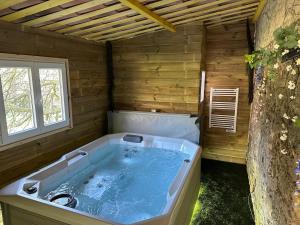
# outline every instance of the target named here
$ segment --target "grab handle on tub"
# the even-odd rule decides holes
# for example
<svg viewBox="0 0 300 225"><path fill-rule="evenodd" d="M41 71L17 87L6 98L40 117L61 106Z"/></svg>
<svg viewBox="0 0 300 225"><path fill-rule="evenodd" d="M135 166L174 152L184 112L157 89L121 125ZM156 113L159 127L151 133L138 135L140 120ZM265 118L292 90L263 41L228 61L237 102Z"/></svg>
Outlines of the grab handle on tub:
<svg viewBox="0 0 300 225"><path fill-rule="evenodd" d="M84 151L77 151L73 152L69 154L67 154L65 158L68 162L68 166L69 165L75 162L88 155L88 153Z"/></svg>
<svg viewBox="0 0 300 225"><path fill-rule="evenodd" d="M123 141L137 143L141 143L143 140L143 136L135 135L128 134L123 137Z"/></svg>

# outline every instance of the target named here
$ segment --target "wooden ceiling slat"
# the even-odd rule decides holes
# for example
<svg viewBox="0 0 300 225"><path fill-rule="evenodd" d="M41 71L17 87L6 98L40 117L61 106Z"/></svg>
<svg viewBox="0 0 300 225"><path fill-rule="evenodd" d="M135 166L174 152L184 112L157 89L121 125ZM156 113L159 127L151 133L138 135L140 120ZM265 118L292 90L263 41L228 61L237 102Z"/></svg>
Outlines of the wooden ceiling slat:
<svg viewBox="0 0 300 225"><path fill-rule="evenodd" d="M168 18L172 16L173 17L168 20L172 22L173 22L177 20L178 19L183 19L200 15L207 13L213 12L220 9L233 8L234 10L234 6L240 5L248 3L259 4L257 3L253 3L254 0L244 0L236 2L220 6L217 8L210 8L205 10L203 10L205 5L209 5L211 7L213 3L209 3L201 6L202 11L198 12L188 13L191 9L196 8L199 10L201 9L199 7L195 7L181 10L176 11L176 15L182 15L180 16L174 17L175 14L173 12L169 14L164 15L164 18ZM86 36L80 36L85 38L88 37L88 38L93 40L94 39L100 38L99 35L104 33L103 32L103 30L102 32L97 32L93 34ZM232 0L218 0L220 1L215 1L219 3L232 2ZM119 26L117 30L121 30L123 26ZM124 25L127 27L133 26L135 25ZM143 22L138 23L141 24L143 24Z"/></svg>
<svg viewBox="0 0 300 225"><path fill-rule="evenodd" d="M211 9L203 11L202 10L202 14L199 16L195 16L191 18L190 19L190 14L185 15L180 17L181 18L184 20L178 21L176 21L178 17L174 17L169 20L172 22L174 21L173 25L178 25L183 23L190 22L198 20L201 21L210 18L214 16L218 16L224 14L233 13L239 13L239 10L247 9L255 6L259 3L251 3L251 4L239 6L240 7L229 7L230 9L215 12L214 11L216 11L216 9ZM102 40L108 36L105 35L100 38L99 36L99 39L95 38L91 38L91 40ZM144 31L152 31L156 29L154 28L149 28ZM119 36L119 32L117 32L113 35L118 36ZM144 26L142 27L140 27L140 29L144 29L146 27ZM130 31L131 30L127 30L128 34ZM239 2L245 2L246 0L242 1ZM213 11L215 13L209 13ZM108 37L112 37L110 34ZM253 7L253 12L255 9ZM138 28L134 29L137 30ZM186 19L183 18L188 18Z"/></svg>
<svg viewBox="0 0 300 225"><path fill-rule="evenodd" d="M90 28L78 31L72 32L69 34L74 35L78 35L87 33L92 32L96 32L104 28L108 28L114 25L119 24L120 24L120 21L114 21L92 27ZM185 7L190 5L198 3L204 1L202 0L193 0L179 4L173 5L163 8L156 10L154 10L155 13L159 13L160 14L172 11L172 10L176 10L179 8ZM131 21L134 22L136 21L134 20L139 20L143 18L143 16L139 15L135 16L133 16L126 19L122 19L122 23L126 23ZM149 4L150 5L146 7L152 8L157 7L157 5L158 2L155 3ZM109 17L105 17L105 20L111 21L111 16L107 16ZM166 4L173 2L175 2L172 0L171 2L169 1L166 2L165 3L164 0L160 2L163 2ZM158 6L163 6L163 4L159 5ZM119 15L118 13L117 16Z"/></svg>
<svg viewBox="0 0 300 225"><path fill-rule="evenodd" d="M256 9L253 7L257 6L258 3L250 3L252 4L244 5L239 7L233 8L227 10L219 11L205 15L196 16L196 14L194 17L181 20L174 22L175 25L179 24L191 22L198 20L202 20L210 17L211 16L226 14L232 12L248 8L253 8L254 11Z"/></svg>
<svg viewBox="0 0 300 225"><path fill-rule="evenodd" d="M149 33L149 32L149 31L141 30L143 31L138 31L136 32L123 35L114 37L109 39L111 41L125 38L129 38L134 37L138 35L143 35L141 34ZM152 29L150 32L152 32L160 31L163 29L160 27L156 27ZM97 42L103 42L107 40L105 39L99 39L101 40L97 40Z"/></svg>
<svg viewBox="0 0 300 225"><path fill-rule="evenodd" d="M70 33L70 35L81 36L81 37L86 36L88 37L89 36L85 34L87 33L91 33L94 34L99 32L100 33L106 28L117 30L119 29L110 28L115 25L119 25L120 23L120 21L119 20L111 22L103 24L90 28L82 30L77 31ZM124 24L128 22L133 22L129 24L132 24L139 23L134 21L136 20L134 19L141 19L144 17L140 15L137 16L135 16L124 19L122 19L121 23ZM145 23L146 18L143 22ZM120 28L122 27L117 27Z"/></svg>
<svg viewBox="0 0 300 225"><path fill-rule="evenodd" d="M65 20L59 21L45 26L39 27L42 29L54 29L60 27L76 22L89 18L106 13L112 12L113 11L122 9L124 7L120 4L118 4L110 6L100 9L87 13L74 17Z"/></svg>
<svg viewBox="0 0 300 225"><path fill-rule="evenodd" d="M114 38L113 35L111 35L109 36L109 40L115 40L125 38L131 37L137 35L146 33L155 31L162 30L156 27L144 30L131 33L129 33L122 35L114 35ZM224 16L227 16L237 14L248 12L248 10L242 10L244 11L239 11L233 12L229 14L225 14ZM213 17L209 18L210 20L213 19L219 18L219 16L216 17L212 16ZM255 10L256 9L252 9L252 15L254 14ZM104 39L100 39L97 41L103 41L107 38L106 37Z"/></svg>
<svg viewBox="0 0 300 225"><path fill-rule="evenodd" d="M145 4L146 0L120 0L109 5L105 5L105 3L112 3L112 0L91 0L83 3L65 8L47 15L24 22L23 25L38 27L45 30L55 30L55 32L75 36L86 39L96 41L116 40L123 38L128 38L146 33L162 30L164 27L173 31L173 26L196 21L204 22L207 27L212 27L235 22L245 20L252 16L254 20L258 18L263 8L263 4L267 0L191 0L187 1L179 0L169 0L151 1ZM74 0L48 0L13 12L0 18L0 20L11 22L17 21L28 16L38 16L39 13L49 9L57 7ZM28 0L16 0L0 1L0 10L8 8L18 4L26 2ZM132 8L138 11L136 13ZM128 11L125 6L129 7Z"/></svg>
<svg viewBox="0 0 300 225"><path fill-rule="evenodd" d="M108 16L101 18L86 22L70 26L71 27L62 28L64 29L57 30L57 32L62 33L73 31L74 33L81 32L76 30L85 27L91 26L97 23L104 23L108 21L120 18L123 16L131 15L135 13L134 12L130 10L129 10L122 12L118 13ZM115 21L119 23L120 23L119 19L118 21ZM84 31L83 33L85 33Z"/></svg>
<svg viewBox="0 0 300 225"><path fill-rule="evenodd" d="M92 1L91 1L65 9L39 18L23 23L24 25L31 26L40 24L46 22L66 16L70 14L85 10L93 7L98 6L102 4L107 2L107 0L94 0Z"/></svg>
<svg viewBox="0 0 300 225"><path fill-rule="evenodd" d="M161 14L169 12L169 14L163 16L163 17L168 18L170 17L167 15L171 14L170 18L173 14L172 10L173 11L176 10L196 4L203 2L203 0L193 0L191 1L190 1L174 5L164 8L156 10L153 11L156 13ZM104 28L109 27L115 24L120 24L120 22L119 21L115 21L111 23L103 24L87 29L70 33L73 35L78 35L83 34L89 32L96 31ZM223 3L233 1L231 0L218 0L218 1L211 3L206 4L202 6L201 7L201 8L205 8L210 6L217 5ZM128 19L122 20L122 24L123 23L136 20L141 18L143 17L139 15L137 16L131 17ZM149 8L156 7L158 6L152 6L152 4L149 4ZM86 23L89 25L88 26L93 24L93 21ZM175 12L177 13L176 14L183 12L180 10ZM64 31L68 30L70 28L65 28ZM82 25L78 26L77 27L77 28L82 27L83 23ZM99 21L95 21L100 23L100 18ZM108 19L110 20L109 16Z"/></svg>
<svg viewBox="0 0 300 225"><path fill-rule="evenodd" d="M225 15L214 19L219 19L219 21L212 21L208 23L206 23L204 24L208 27L220 24L221 23L229 21L236 19L245 18L243 19L247 18L246 19L254 15L254 11L253 11L250 13L246 13L246 11L242 11L240 15L232 16L227 18L223 18L227 16Z"/></svg>
<svg viewBox="0 0 300 225"><path fill-rule="evenodd" d="M71 0L50 0L45 2L44 2L24 9L7 15L0 18L2 20L4 20L10 22L14 21L27 16L35 14L40 12L57 6L62 5L66 3L73 1Z"/></svg>
<svg viewBox="0 0 300 225"><path fill-rule="evenodd" d="M114 31L116 31L132 27L137 27L135 26L144 24L147 25L147 23L150 23L146 20L142 20L144 21L141 21L129 24L126 24L122 26L105 30L98 32L93 33L85 35L81 35L81 37L87 38L91 38L100 36L102 34ZM166 8L159 9L153 12L160 13L175 10L179 8L182 8L182 5L187 6L191 5L196 3L203 2L203 0L194 0L192 1L186 2L182 4L178 4L166 7ZM96 27L94 27L80 31L72 33L72 35L76 35L93 31L110 26L112 26L112 24L120 24L120 21L114 21L114 22L107 24L103 24ZM143 18L143 17L139 15L137 16L131 17L127 19L122 19L122 23L124 23L134 20L132 19ZM229 1L231 0L227 0Z"/></svg>
<svg viewBox="0 0 300 225"><path fill-rule="evenodd" d="M216 6L215 10L220 7L221 4L224 4L229 3L227 4L228 6L231 1L232 3L232 0L218 0L204 4L193 7L187 8L179 11L175 11L173 12L168 14L167 17L168 18L174 17L180 14L184 14L189 13L196 11L199 13L203 13L199 10L203 10L203 9ZM231 4L229 5L233 6L237 4L242 4L238 1ZM250 1L256 1L254 0L247 0ZM225 4L224 6L226 6Z"/></svg>
<svg viewBox="0 0 300 225"><path fill-rule="evenodd" d="M180 16L177 16L179 13L173 13L172 16L176 15L175 16L174 18L177 22L177 20L186 19L187 17L191 17L192 18L196 16L198 16L205 13L210 13L215 11L222 12L221 10L226 9L228 8L233 10L236 9L241 9L250 5L256 6L259 4L254 0L241 0L236 2L225 4L227 5L222 5L215 8L214 7L200 12L198 11L192 12L195 10L183 10L183 12L184 14ZM182 10L180 13L180 14L182 14ZM169 18L169 15L166 16ZM197 9L199 9L198 6Z"/></svg>
<svg viewBox="0 0 300 225"><path fill-rule="evenodd" d="M0 10L5 9L18 4L24 2L28 0L9 0L11 1L5 0L1 0L0 3Z"/></svg>
<svg viewBox="0 0 300 225"><path fill-rule="evenodd" d="M135 0L119 0L122 4L130 8L147 18L161 26L168 30L172 32L176 32L176 30L172 23L171 23L157 14L150 10L142 4L139 2Z"/></svg>
<svg viewBox="0 0 300 225"><path fill-rule="evenodd" d="M246 21L248 19L246 18L239 18L241 19L236 19L225 22L221 22L217 24L212 25L207 27L209 29L219 26L227 24L230 24L242 21Z"/></svg>
<svg viewBox="0 0 300 225"><path fill-rule="evenodd" d="M99 37L88 39L89 40L99 40L100 38L101 37L101 41L103 38L108 40L110 37L114 37L117 36L130 33L136 31L143 29L151 30L154 29L160 28L162 27L158 27L157 24L149 23L151 24L148 24L143 26L137 27L132 29L124 30L117 32L117 34L116 36L116 33L108 34L104 35ZM148 28L150 29L147 29Z"/></svg>
<svg viewBox="0 0 300 225"><path fill-rule="evenodd" d="M91 26L97 24L101 23L105 23L98 26L94 28L94 27L87 29L79 31L71 32L73 35L76 35L84 33L91 31L99 30L103 28L111 26L116 24L120 24L120 21L113 21L113 20L130 15L134 13L132 10L128 10L123 12L97 19L79 24L75 25L59 30L57 30L57 32L62 33L68 32L82 28ZM160 6L169 4L175 1L173 0L163 0L161 1L152 3L146 6L151 9ZM127 19L122 19L122 23L125 22L132 21L143 18L143 16L139 15L135 16L134 16ZM108 21L112 21L113 22L108 22ZM172 7L171 5L170 8Z"/></svg>
<svg viewBox="0 0 300 225"><path fill-rule="evenodd" d="M97 38L101 37L102 34L109 33L121 30L124 30L132 27L134 28L140 25L144 25L143 28L146 28L149 24L152 25L154 24L149 21L150 20L142 20L144 21L140 21L128 24L118 27L108 29L95 33L84 35L80 36L87 39Z"/></svg>

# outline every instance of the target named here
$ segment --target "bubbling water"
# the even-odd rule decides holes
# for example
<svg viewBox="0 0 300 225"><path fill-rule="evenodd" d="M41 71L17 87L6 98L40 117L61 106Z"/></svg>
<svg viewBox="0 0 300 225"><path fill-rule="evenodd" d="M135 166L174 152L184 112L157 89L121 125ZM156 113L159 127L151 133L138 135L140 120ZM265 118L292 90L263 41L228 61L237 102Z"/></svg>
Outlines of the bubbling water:
<svg viewBox="0 0 300 225"><path fill-rule="evenodd" d="M125 224L129 224L150 218L161 214L166 206L168 190L184 160L190 156L182 152L155 148L142 148L123 145L107 145L105 148L98 151L99 152L104 150L110 153L109 157L95 155L95 163L88 165L69 179L61 182L58 186L54 187L41 197L47 200L58 194L67 193L75 197L78 203L75 209L109 220Z"/></svg>

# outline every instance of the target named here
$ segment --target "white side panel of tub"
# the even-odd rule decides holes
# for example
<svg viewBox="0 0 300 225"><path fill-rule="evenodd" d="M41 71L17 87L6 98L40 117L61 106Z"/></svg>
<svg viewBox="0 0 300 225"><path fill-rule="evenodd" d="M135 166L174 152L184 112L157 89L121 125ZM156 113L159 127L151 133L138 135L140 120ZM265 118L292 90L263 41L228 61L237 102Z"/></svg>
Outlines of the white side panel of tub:
<svg viewBox="0 0 300 225"><path fill-rule="evenodd" d="M146 134L165 137L178 138L182 138L198 144L199 142L199 136L200 134L198 126L195 124L197 119L196 117L192 117L188 114L180 114L158 113L145 112L129 111L115 111L108 113L109 127L109 132L112 133L128 132Z"/></svg>

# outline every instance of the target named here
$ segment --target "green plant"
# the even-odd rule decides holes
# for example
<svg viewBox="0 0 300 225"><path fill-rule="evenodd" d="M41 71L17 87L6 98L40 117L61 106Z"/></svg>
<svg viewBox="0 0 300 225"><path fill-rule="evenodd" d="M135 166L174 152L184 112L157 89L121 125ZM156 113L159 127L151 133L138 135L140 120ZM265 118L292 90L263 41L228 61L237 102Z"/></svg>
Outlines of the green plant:
<svg viewBox="0 0 300 225"><path fill-rule="evenodd" d="M272 79L276 78L277 74L276 68L273 67L277 62L281 62L282 56L288 53L290 49L296 48L299 44L300 36L295 23L291 25L283 28L281 27L275 30L273 34L275 42L272 49L270 48L264 48L253 51L252 54L245 55L245 60L249 65L251 69L260 67L258 66L263 66L267 68L268 74L268 79Z"/></svg>
<svg viewBox="0 0 300 225"><path fill-rule="evenodd" d="M300 35L299 34L295 23L294 23L289 26L283 28L281 27L276 30L275 31L273 34L275 41L280 47L282 49L291 49L297 47L298 41L300 39Z"/></svg>
<svg viewBox="0 0 300 225"><path fill-rule="evenodd" d="M295 123L296 128L297 127L300 127L300 118L298 118Z"/></svg>
<svg viewBox="0 0 300 225"><path fill-rule="evenodd" d="M264 70L265 79L259 79L257 86L257 96L265 96L267 93L271 96L275 96L274 93L268 93L270 91L270 83L266 81L265 77L272 81L277 78L279 74L285 75L286 83L286 88L289 94L285 97L293 101L296 97L296 90L297 80L299 77L300 61L300 57L295 54L300 46L300 35L295 22L289 26L277 28L273 34L274 38L274 42L267 47L252 52L252 54L246 55L245 58L251 68L257 68L260 66L264 67L263 72ZM285 112L281 115L284 122L281 125L282 129L279 134L281 154L288 154L287 148L289 148L287 139L289 138L288 129L291 120L293 122L293 126L300 127L300 120L293 109L293 111L288 107L284 107ZM285 95L279 92L278 96L279 102L285 103L282 99ZM262 111L263 105L263 97L259 99L260 103L258 108ZM259 75L261 70L257 70L257 74ZM265 91L268 87L269 91Z"/></svg>
<svg viewBox="0 0 300 225"><path fill-rule="evenodd" d="M260 49L258 50L252 52L254 53L246 55L245 54L245 58L246 62L248 62L250 67L253 69L253 68L257 68L259 66L266 66L275 64L277 60L278 55L277 52L266 49Z"/></svg>

